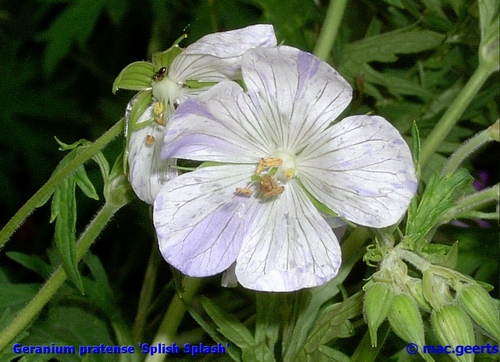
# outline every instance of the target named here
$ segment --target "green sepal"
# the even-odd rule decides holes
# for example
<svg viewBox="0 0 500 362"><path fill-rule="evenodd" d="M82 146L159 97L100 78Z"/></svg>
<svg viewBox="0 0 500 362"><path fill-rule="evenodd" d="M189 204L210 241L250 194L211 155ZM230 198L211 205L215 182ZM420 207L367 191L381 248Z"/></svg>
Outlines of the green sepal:
<svg viewBox="0 0 500 362"><path fill-rule="evenodd" d="M449 304L444 306L439 310L434 310L431 315L430 322L437 339L441 345L445 346L450 345L454 351L457 346L472 346L476 345L473 327L469 317L462 308L456 305ZM455 361L460 362L474 362L474 354L464 354L460 357L453 354L448 355Z"/></svg>
<svg viewBox="0 0 500 362"><path fill-rule="evenodd" d="M195 80L188 80L183 83L186 85L186 86L192 89L197 89L205 87L209 87L213 86L217 84L217 82L202 82Z"/></svg>
<svg viewBox="0 0 500 362"><path fill-rule="evenodd" d="M152 64L155 70L157 71L164 67L168 70L170 66L173 61L183 50L178 44L187 37L187 34L184 34L178 38L170 48L166 50L161 52L157 52L152 55Z"/></svg>
<svg viewBox="0 0 500 362"><path fill-rule="evenodd" d="M458 242L456 242L450 246L442 244L437 244L433 243L429 244L424 248L420 254L422 256L428 261L433 264L444 266L449 268L454 269L456 266L458 258Z"/></svg>
<svg viewBox="0 0 500 362"><path fill-rule="evenodd" d="M112 90L113 94L119 89L123 89L141 91L151 89L152 78L156 71L154 67L151 63L143 61L137 61L139 62L134 62L126 66L119 74L114 81L112 86Z"/></svg>
<svg viewBox="0 0 500 362"><path fill-rule="evenodd" d="M472 320L491 336L495 341L500 342L500 310L494 300L482 286L475 284L473 285L467 285L457 292L457 299L462 308L465 310Z"/></svg>
<svg viewBox="0 0 500 362"><path fill-rule="evenodd" d="M376 347L378 343L377 338L377 330L387 317L391 308L394 296L394 292L392 286L385 282L375 282L367 288L365 293L364 308L364 316L369 329L372 347Z"/></svg>

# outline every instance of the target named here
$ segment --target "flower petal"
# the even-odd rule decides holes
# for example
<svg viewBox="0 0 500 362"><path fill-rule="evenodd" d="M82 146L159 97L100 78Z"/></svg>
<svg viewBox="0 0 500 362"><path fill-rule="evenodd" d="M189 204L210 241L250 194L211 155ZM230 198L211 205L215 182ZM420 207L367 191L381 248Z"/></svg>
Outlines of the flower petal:
<svg viewBox="0 0 500 362"><path fill-rule="evenodd" d="M187 159L239 163L257 163L262 157L270 154L269 147L269 141L266 137L266 132L262 128L262 123L254 116L255 112L250 109L248 103L249 99L240 86L234 82L226 81L216 85L206 92L195 99L189 99L182 103L168 123L164 141L163 158L175 157Z"/></svg>
<svg viewBox="0 0 500 362"><path fill-rule="evenodd" d="M128 178L134 191L141 200L152 205L163 184L168 180L177 177L177 170L171 167L176 164L176 159L161 159L160 155L165 128L155 122L151 122L150 124L139 129L131 132L128 148L129 152L128 156L129 172ZM153 107L151 106L142 114L137 123L137 126L153 117Z"/></svg>
<svg viewBox="0 0 500 362"><path fill-rule="evenodd" d="M196 277L213 275L227 269L235 261L244 237L250 232L249 227L258 210L258 199L242 194L236 193L236 187L245 187L255 169L247 165L205 167L178 177L164 185L154 203L154 222L159 242L161 252L166 261L185 274Z"/></svg>
<svg viewBox="0 0 500 362"><path fill-rule="evenodd" d="M336 236L300 187L289 182L286 187L284 192L275 199L260 204L259 216L249 233L244 241L236 263L236 274L239 282L246 288L263 291L291 291L321 285L336 276L341 262L341 250Z"/></svg>
<svg viewBox="0 0 500 362"><path fill-rule="evenodd" d="M270 25L261 24L230 31L211 34L205 36L196 42L187 47L180 55L175 58L168 75L177 81L195 80L209 82L217 82L223 80L240 78L241 74L241 57L243 53L249 49L256 47L264 47L275 46L277 42L275 36L273 27Z"/></svg>
<svg viewBox="0 0 500 362"><path fill-rule="evenodd" d="M242 73L250 97L261 113L258 117L265 125L275 142L289 152L296 152L304 147L308 143L313 142L312 137L316 136L340 115L351 100L352 90L350 86L331 66L310 54L288 46L280 46L271 48L257 48L249 50L244 54L242 62Z"/></svg>
<svg viewBox="0 0 500 362"><path fill-rule="evenodd" d="M358 224L374 227L384 227L394 224L402 217L417 189L417 181L411 153L407 144L397 130L384 118L376 116L353 116L344 119L325 131L322 140L307 147L300 156L297 174L308 191L322 203L347 219Z"/></svg>

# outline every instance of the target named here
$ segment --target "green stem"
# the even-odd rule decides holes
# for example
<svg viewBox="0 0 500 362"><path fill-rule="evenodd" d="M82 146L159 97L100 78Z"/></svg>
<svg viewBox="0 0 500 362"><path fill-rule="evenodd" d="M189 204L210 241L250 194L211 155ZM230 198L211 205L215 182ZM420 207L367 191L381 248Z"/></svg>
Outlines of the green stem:
<svg viewBox="0 0 500 362"><path fill-rule="evenodd" d="M494 134L492 130L498 129L499 120L497 120L495 124L484 130L478 133L474 136L461 145L450 157L444 167L441 173L442 176L449 175L455 172L455 171L465 159L471 155L472 153L485 144L491 141L494 141L493 134Z"/></svg>
<svg viewBox="0 0 500 362"><path fill-rule="evenodd" d="M67 164L67 166L61 169L56 173L25 203L9 221L0 232L0 250L15 231L33 211L47 200L62 181L72 174L83 164L99 152L117 136L124 131L124 121L121 119L98 139Z"/></svg>
<svg viewBox="0 0 500 362"><path fill-rule="evenodd" d="M458 121L461 116L480 89L484 83L495 69L489 63L481 62L472 76L452 103L426 139L423 144L419 159L420 167L422 168L431 156L445 139L448 134Z"/></svg>
<svg viewBox="0 0 500 362"><path fill-rule="evenodd" d="M183 282L184 292L182 295L184 302L179 298L178 294L175 294L168 308L163 320L151 345L157 345L158 343L162 343L166 345L172 345L177 334L177 330L184 316L186 310L184 303L190 303L192 299L201 285L202 279L198 278L185 277ZM144 362L157 362L164 361L168 355L164 354L158 353L156 354L147 356Z"/></svg>
<svg viewBox="0 0 500 362"><path fill-rule="evenodd" d="M458 200L456 205L447 212L440 220L439 224L444 224L457 217L472 210L480 208L489 204L493 202L498 202L500 195L500 184L497 184L489 188L482 190L471 195Z"/></svg>
<svg viewBox="0 0 500 362"><path fill-rule="evenodd" d="M0 334L0 352L34 319L46 304L50 301L67 277L67 276L61 264L35 296L24 309L19 312L14 319ZM112 206L105 204L102 209L98 212L96 216L89 224L81 236L76 246L76 256L78 261L80 260L103 229L120 207Z"/></svg>
<svg viewBox="0 0 500 362"><path fill-rule="evenodd" d="M313 52L317 57L323 60L327 59L329 55L337 36L348 0L331 0L327 12L324 22Z"/></svg>
<svg viewBox="0 0 500 362"><path fill-rule="evenodd" d="M149 307L150 307L153 297L156 280L157 272L161 260L156 243L153 243L144 278L143 284L141 289L137 312L132 331L133 336L135 341L141 341L143 338L143 334Z"/></svg>

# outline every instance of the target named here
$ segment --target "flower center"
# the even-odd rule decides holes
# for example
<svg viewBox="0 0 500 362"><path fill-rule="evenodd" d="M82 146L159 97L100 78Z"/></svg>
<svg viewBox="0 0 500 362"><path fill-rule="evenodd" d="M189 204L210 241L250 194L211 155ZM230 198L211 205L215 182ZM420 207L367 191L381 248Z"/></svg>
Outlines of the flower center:
<svg viewBox="0 0 500 362"><path fill-rule="evenodd" d="M181 89L181 85L176 82L167 76L164 76L160 81L153 82L152 86L153 96L160 102L164 102L169 104L174 105L178 102L178 98L180 94Z"/></svg>
<svg viewBox="0 0 500 362"><path fill-rule="evenodd" d="M279 152L273 156L275 157L265 158L261 158L254 175L252 177L252 184L257 181L259 192L265 197L270 197L278 195L284 192L284 187L283 185L286 181L294 176L295 162L294 156L284 152ZM252 195L254 191L248 188L236 188L236 193L244 195ZM265 169L267 173L262 175L262 174Z"/></svg>
<svg viewBox="0 0 500 362"><path fill-rule="evenodd" d="M295 164L295 157L285 152L278 152L274 157L281 159L282 163L278 166L277 171L275 175L279 181L284 182L293 177L294 175L296 165Z"/></svg>

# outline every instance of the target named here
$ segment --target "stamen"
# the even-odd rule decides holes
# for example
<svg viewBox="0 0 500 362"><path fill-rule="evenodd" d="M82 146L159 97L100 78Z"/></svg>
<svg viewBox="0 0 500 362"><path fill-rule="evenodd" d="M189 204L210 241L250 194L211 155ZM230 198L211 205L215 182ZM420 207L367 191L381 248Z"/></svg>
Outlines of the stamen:
<svg viewBox="0 0 500 362"><path fill-rule="evenodd" d="M261 158L260 162L259 163L255 174L260 175L264 168L272 167L281 165L283 162L284 161L280 158L276 157L272 158L266 158L268 159Z"/></svg>
<svg viewBox="0 0 500 362"><path fill-rule="evenodd" d="M246 188L236 188L236 192L239 193L247 195L252 195L253 193L253 191Z"/></svg>
<svg viewBox="0 0 500 362"><path fill-rule="evenodd" d="M274 179L268 175L264 175L261 179L260 181L260 185L259 189L262 193L264 197L269 197L278 195L284 192L284 186L278 186Z"/></svg>
<svg viewBox="0 0 500 362"><path fill-rule="evenodd" d="M285 172L285 177L288 179L292 178L294 173L294 169L292 168L288 168Z"/></svg>
<svg viewBox="0 0 500 362"><path fill-rule="evenodd" d="M164 107L163 102L155 102L153 106L154 108L154 115L156 116L160 116L164 111Z"/></svg>
<svg viewBox="0 0 500 362"><path fill-rule="evenodd" d="M147 135L146 138L146 144L149 145L153 145L155 142L155 137L151 135Z"/></svg>

